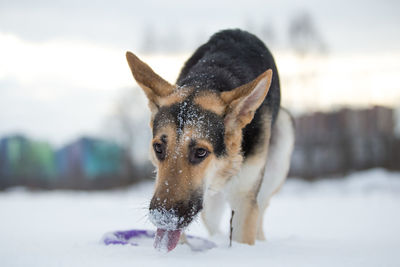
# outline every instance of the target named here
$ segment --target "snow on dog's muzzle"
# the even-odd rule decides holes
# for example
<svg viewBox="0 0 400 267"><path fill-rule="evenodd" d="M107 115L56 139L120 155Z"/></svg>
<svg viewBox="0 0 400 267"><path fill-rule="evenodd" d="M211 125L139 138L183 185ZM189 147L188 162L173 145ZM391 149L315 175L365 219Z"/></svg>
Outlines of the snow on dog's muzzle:
<svg viewBox="0 0 400 267"><path fill-rule="evenodd" d="M149 219L157 228L154 246L159 250L168 252L174 249L179 241L181 233L193 220L202 208L202 198L199 198L195 201L187 201L186 203L179 201L171 208L167 209L165 206L163 201L154 201L154 197L150 204L149 215Z"/></svg>

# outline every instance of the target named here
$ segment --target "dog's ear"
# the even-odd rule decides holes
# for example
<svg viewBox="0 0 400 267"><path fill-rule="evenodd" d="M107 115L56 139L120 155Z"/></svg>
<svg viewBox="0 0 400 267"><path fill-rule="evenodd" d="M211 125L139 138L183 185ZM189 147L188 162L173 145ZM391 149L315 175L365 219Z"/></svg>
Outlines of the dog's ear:
<svg viewBox="0 0 400 267"><path fill-rule="evenodd" d="M145 63L140 60L137 56L132 53L128 51L126 55L127 60L132 73L135 79L139 85L143 90L149 100L149 107L153 113L158 109L161 98L167 96L173 92L174 86L169 83L162 78L158 75Z"/></svg>
<svg viewBox="0 0 400 267"><path fill-rule="evenodd" d="M227 104L227 110L225 116L225 126L228 130L241 129L245 127L253 119L255 112L264 100L269 90L271 84L272 78L272 70L268 69L254 80L233 90L221 93L221 97L223 101Z"/></svg>

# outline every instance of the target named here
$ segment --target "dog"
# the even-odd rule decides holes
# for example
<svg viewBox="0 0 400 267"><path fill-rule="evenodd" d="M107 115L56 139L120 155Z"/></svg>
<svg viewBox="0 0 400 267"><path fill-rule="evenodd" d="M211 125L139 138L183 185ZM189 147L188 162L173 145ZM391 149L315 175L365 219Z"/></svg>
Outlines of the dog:
<svg viewBox="0 0 400 267"><path fill-rule="evenodd" d="M263 216L272 196L280 189L288 173L294 142L294 123L288 111L280 106L280 85L277 68L272 55L263 42L254 35L242 30L237 29L219 31L211 37L208 42L199 47L183 66L174 86L159 76L146 64L130 51L125 54L133 76L148 98L151 117L152 136L150 157L157 170L154 194L151 200L149 210L149 219L157 228L155 246L159 248L165 247L169 251L175 248L183 231L201 211L203 221L210 234L216 234L224 205L227 201L233 211L231 221L231 240L251 245L257 240L265 240L263 229Z"/></svg>

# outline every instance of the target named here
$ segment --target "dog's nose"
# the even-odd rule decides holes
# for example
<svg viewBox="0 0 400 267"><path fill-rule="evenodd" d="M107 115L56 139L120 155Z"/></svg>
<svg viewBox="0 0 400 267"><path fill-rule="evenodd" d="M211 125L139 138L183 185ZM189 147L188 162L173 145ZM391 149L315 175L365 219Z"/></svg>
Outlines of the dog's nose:
<svg viewBox="0 0 400 267"><path fill-rule="evenodd" d="M154 196L150 204L149 213L149 218L152 223L158 228L170 230L182 229L189 225L198 213L202 208L202 199L200 198L193 199L186 201L168 202L165 198L164 200Z"/></svg>

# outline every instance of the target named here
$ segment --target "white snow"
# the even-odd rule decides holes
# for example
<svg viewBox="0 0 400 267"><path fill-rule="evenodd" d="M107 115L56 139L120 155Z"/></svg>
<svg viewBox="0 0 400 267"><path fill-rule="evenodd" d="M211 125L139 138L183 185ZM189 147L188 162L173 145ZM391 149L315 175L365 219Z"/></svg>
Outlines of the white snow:
<svg viewBox="0 0 400 267"><path fill-rule="evenodd" d="M147 218L147 209L152 192L152 183L146 183L128 189L94 193L61 191L45 192L30 192L20 188L0 193L0 263L1 267L16 266L93 266L97 267L106 266L241 266L364 266L400 266L400 173L391 173L377 169L351 175L345 179L334 179L311 183L295 179L288 180L281 192L274 198L266 214L265 227L268 242L257 242L255 246L250 246L234 243L232 248L228 248L229 211L226 211L222 235L212 238L220 247L204 252L192 252L189 247L180 245L173 251L167 254L156 251L152 246L138 247L117 245L105 246L99 242L104 233L115 230L124 230L136 228L155 229ZM199 219L189 227L189 233L206 237L206 230Z"/></svg>
<svg viewBox="0 0 400 267"><path fill-rule="evenodd" d="M174 210L169 210L163 209L161 210L155 209L151 211L149 215L149 219L153 224L162 229L169 230L176 230L179 224L183 222L183 217L180 217L176 215ZM164 199L164 203L166 203L166 199Z"/></svg>

